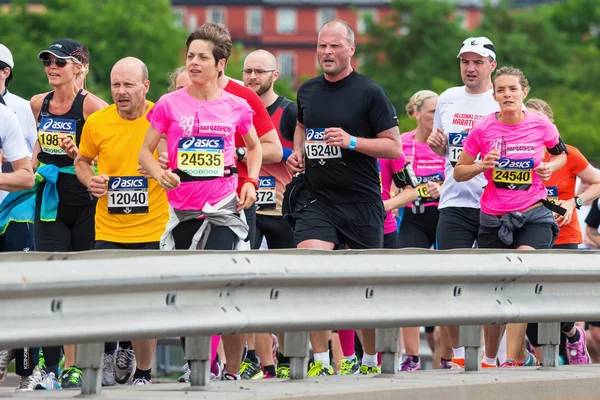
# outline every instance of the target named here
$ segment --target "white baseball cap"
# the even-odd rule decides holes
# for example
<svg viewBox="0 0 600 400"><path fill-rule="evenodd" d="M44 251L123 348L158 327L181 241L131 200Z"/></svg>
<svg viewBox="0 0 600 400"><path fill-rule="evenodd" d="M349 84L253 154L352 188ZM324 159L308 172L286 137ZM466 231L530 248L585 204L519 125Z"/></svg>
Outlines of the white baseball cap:
<svg viewBox="0 0 600 400"><path fill-rule="evenodd" d="M470 37L464 41L457 57L458 58L465 53L472 52L480 55L484 57L492 57L495 61L496 57L495 49L493 44L488 38L484 37Z"/></svg>
<svg viewBox="0 0 600 400"><path fill-rule="evenodd" d="M5 45L1 44L0 45L0 61L6 63L12 70L14 67L14 62L13 57L10 51Z"/></svg>

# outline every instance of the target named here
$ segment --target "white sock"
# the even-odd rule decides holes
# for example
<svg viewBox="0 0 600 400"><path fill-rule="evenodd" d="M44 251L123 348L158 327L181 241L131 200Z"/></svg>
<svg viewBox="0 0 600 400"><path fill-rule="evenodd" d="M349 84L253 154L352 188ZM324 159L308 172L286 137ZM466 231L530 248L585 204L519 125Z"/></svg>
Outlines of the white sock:
<svg viewBox="0 0 600 400"><path fill-rule="evenodd" d="M356 357L355 353L354 353L350 356L345 356L344 358L348 360L351 360Z"/></svg>
<svg viewBox="0 0 600 400"><path fill-rule="evenodd" d="M330 367L330 363L329 352L324 352L320 353L314 353L314 363L321 362L323 366L326 369Z"/></svg>
<svg viewBox="0 0 600 400"><path fill-rule="evenodd" d="M364 365L368 367L376 367L377 365L377 354L373 355L370 355L365 352L363 355L362 360L362 365Z"/></svg>
<svg viewBox="0 0 600 400"><path fill-rule="evenodd" d="M507 343L506 332L504 332L499 348L497 357L500 364L506 362L507 356Z"/></svg>
<svg viewBox="0 0 600 400"><path fill-rule="evenodd" d="M456 358L465 358L465 349L464 347L460 347L458 348L453 348L453 357Z"/></svg>
<svg viewBox="0 0 600 400"><path fill-rule="evenodd" d="M492 358L488 358L487 356L484 356L483 361L485 364L492 365L496 365L496 357Z"/></svg>

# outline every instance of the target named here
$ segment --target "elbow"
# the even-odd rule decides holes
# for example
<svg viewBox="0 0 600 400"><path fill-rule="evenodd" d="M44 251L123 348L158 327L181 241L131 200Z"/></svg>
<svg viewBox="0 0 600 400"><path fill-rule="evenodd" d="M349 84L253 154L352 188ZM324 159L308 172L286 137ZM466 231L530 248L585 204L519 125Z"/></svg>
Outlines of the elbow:
<svg viewBox="0 0 600 400"><path fill-rule="evenodd" d="M395 141L394 146L391 146L390 151L390 158L393 159L397 159L401 157L403 152L402 151L402 142L398 139L399 140Z"/></svg>
<svg viewBox="0 0 600 400"><path fill-rule="evenodd" d="M463 182L467 180L463 178L465 177L459 172L461 171L457 171L456 166L453 175L455 181L458 182Z"/></svg>
<svg viewBox="0 0 600 400"><path fill-rule="evenodd" d="M23 190L29 190L33 188L35 184L35 180L34 176L32 172L29 172L27 175L26 179L23 180L22 189Z"/></svg>

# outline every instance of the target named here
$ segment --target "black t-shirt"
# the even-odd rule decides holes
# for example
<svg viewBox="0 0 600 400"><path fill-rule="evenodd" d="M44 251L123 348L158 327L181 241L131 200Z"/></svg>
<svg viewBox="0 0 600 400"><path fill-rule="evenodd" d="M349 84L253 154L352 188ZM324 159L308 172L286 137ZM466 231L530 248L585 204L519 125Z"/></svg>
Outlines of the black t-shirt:
<svg viewBox="0 0 600 400"><path fill-rule="evenodd" d="M280 112L278 126L276 125L277 130L282 138L293 144L293 138L297 121L297 105L290 100L280 95L274 103L267 107L267 110L272 119Z"/></svg>
<svg viewBox="0 0 600 400"><path fill-rule="evenodd" d="M378 134L398 125L396 113L388 97L379 85L365 76L353 71L348 77L336 82L329 82L322 76L314 78L301 85L297 96L298 108L297 119L306 127L305 148L306 181L314 198L331 203L344 203L381 201L381 188L376 158L357 152L327 145L323 140L323 132L325 128L337 127L356 137L367 138L376 138Z"/></svg>

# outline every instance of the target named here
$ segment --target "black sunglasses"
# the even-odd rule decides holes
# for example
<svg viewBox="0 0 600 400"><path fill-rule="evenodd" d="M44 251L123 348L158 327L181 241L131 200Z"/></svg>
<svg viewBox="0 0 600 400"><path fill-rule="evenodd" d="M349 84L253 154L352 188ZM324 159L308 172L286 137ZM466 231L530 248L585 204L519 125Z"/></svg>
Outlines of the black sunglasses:
<svg viewBox="0 0 600 400"><path fill-rule="evenodd" d="M55 59L48 58L44 58L43 60L42 58L42 63L45 67L49 67L51 66L53 62L59 68L63 68L69 63L66 59L60 58L53 58Z"/></svg>

